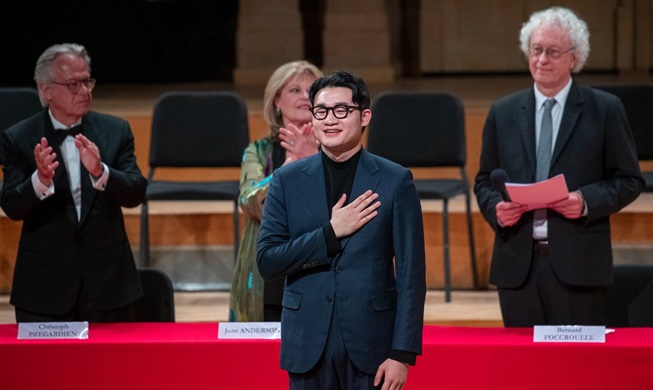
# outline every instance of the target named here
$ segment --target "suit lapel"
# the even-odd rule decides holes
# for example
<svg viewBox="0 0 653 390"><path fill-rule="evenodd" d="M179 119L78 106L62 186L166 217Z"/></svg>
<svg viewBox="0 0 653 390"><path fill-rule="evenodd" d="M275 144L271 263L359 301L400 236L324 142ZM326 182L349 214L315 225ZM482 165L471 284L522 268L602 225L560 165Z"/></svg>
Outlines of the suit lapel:
<svg viewBox="0 0 653 390"><path fill-rule="evenodd" d="M93 188L89 173L82 163L80 163L80 169L82 193L81 205L80 226L83 224L88 215L96 195L96 190ZM106 156L107 134L99 132L92 122L85 117L83 120L83 133L89 140L97 145L100 152L100 156Z"/></svg>
<svg viewBox="0 0 653 390"><path fill-rule="evenodd" d="M56 154L56 159L59 163L59 166L56 170L53 178L53 182L55 189L55 194L58 194L65 201L67 213L70 220L74 225L78 224L77 214L70 189L70 183L60 146L55 134L55 130L50 119L47 109L44 112L43 125L42 130L33 144L39 143L41 137L45 137L48 143Z"/></svg>
<svg viewBox="0 0 653 390"><path fill-rule="evenodd" d="M351 194L349 198L348 203L368 190L376 191L377 188L380 182L380 177L376 176L379 171L378 166L370 153L363 149L356 171ZM343 251L353 236L353 234L344 238L341 242L341 246Z"/></svg>
<svg viewBox="0 0 653 390"><path fill-rule="evenodd" d="M55 175L53 181L55 184L55 190L56 192L59 186L57 184L65 185L68 192L70 192L69 187L69 182L65 162L64 162L59 143L56 137L54 128L47 111L45 111L44 125L42 134L36 139L36 143L40 143L40 137L43 136L47 139L48 145L52 147L54 153L56 153L56 159L59 163L59 168L55 171Z"/></svg>
<svg viewBox="0 0 653 390"><path fill-rule="evenodd" d="M352 193L349 200L355 199L369 189L375 191L380 182L380 178L374 176L379 170L378 166L370 153L363 149L356 171L352 189Z"/></svg>
<svg viewBox="0 0 653 390"><path fill-rule="evenodd" d="M520 124L519 128L522 129L521 137L528 165L528 172L531 172L532 177L531 181L534 181L536 169L536 147L535 110L535 97L533 87L532 87L526 91L521 101L519 117Z"/></svg>
<svg viewBox="0 0 653 390"><path fill-rule="evenodd" d="M309 158L308 163L303 169L304 177L300 182L302 193L307 194L315 194L315 196L305 196L305 200L307 201L307 205L316 224L322 225L329 221L329 212L327 204L324 171L321 151L315 155Z"/></svg>
<svg viewBox="0 0 653 390"><path fill-rule="evenodd" d="M554 166L555 162L560 156L573 131L581 112L580 106L581 107L583 100L580 90L575 82L572 82L572 85L570 89L564 109L551 161L551 166Z"/></svg>

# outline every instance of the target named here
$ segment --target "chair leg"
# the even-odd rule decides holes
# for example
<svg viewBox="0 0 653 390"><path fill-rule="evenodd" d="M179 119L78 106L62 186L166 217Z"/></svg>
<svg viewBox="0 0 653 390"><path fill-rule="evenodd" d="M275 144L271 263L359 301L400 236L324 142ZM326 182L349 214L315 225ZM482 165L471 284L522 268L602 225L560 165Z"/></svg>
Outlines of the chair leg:
<svg viewBox="0 0 653 390"><path fill-rule="evenodd" d="M149 234L149 220L148 205L147 201L143 201L141 208L140 235L139 263L140 268L145 268L149 267L150 263L150 257Z"/></svg>
<svg viewBox="0 0 653 390"><path fill-rule="evenodd" d="M472 272L473 283L473 287L475 290L478 289L478 280L477 265L475 249L474 233L473 228L471 207L470 194L469 192L466 192L466 206L467 222L469 238L470 252Z"/></svg>
<svg viewBox="0 0 653 390"><path fill-rule="evenodd" d="M240 237L239 220L239 207L237 199L234 203L234 215L233 219L234 233L234 265L236 261L238 254Z"/></svg>
<svg viewBox="0 0 653 390"><path fill-rule="evenodd" d="M443 225L443 242L444 260L443 258L444 266L444 273L445 295L445 302L451 302L451 286L450 263L449 240L449 232L448 209L448 200L444 198L443 203L442 219Z"/></svg>

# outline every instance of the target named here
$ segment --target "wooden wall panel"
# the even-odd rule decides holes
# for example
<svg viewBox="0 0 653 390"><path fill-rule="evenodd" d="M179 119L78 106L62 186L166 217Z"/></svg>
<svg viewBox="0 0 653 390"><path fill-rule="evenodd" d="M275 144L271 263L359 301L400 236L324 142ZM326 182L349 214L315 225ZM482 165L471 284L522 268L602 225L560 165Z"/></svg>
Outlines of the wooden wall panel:
<svg viewBox="0 0 653 390"><path fill-rule="evenodd" d="M422 73L503 72L527 72L527 64L519 48L519 31L523 23L527 21L532 12L552 6L554 2L538 0L523 1L517 0L423 0L421 4L420 33L420 64ZM575 10L588 25L590 32L591 55L586 70L617 70L617 32L619 25L618 11L622 8L620 1L614 0L600 2L575 0L555 3ZM622 22L623 28L627 30L633 14L626 12L626 23Z"/></svg>

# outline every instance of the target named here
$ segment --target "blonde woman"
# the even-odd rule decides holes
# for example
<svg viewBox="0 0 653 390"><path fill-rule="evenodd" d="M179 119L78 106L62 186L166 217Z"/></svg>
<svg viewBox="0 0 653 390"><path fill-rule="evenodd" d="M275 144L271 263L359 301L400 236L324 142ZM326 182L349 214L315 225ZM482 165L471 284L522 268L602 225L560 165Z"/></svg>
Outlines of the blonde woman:
<svg viewBox="0 0 653 390"><path fill-rule="evenodd" d="M316 66L306 61L294 61L285 64L276 69L269 79L265 90L263 113L270 130L268 135L251 143L245 150L241 168L240 191L239 203L246 217L246 221L233 276L230 299L229 321L280 321L284 279L265 283L258 272L256 265L256 241L258 236L263 206L271 176L276 168L317 152L318 144L312 132L310 105L308 92L312 83L323 75Z"/></svg>

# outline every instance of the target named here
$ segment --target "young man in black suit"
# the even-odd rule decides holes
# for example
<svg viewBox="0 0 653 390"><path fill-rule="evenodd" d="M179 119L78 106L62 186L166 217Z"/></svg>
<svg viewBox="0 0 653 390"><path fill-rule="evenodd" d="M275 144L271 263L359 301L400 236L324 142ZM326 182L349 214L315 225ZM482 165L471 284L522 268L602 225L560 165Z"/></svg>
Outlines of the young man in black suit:
<svg viewBox="0 0 653 390"><path fill-rule="evenodd" d="M35 76L43 111L10 127L1 135L5 156L4 167L4 188L0 204L8 217L23 222L14 274L10 301L15 307L17 322L81 321L100 322L124 322L133 320L134 314L131 304L143 295L124 225L121 207L135 207L143 201L147 184L136 163L134 152L134 138L128 122L115 117L90 111L95 80L91 78L90 57L82 45L65 43L51 46L37 60Z"/></svg>
<svg viewBox="0 0 653 390"><path fill-rule="evenodd" d="M417 356L421 354L424 308L426 289L424 235L420 200L409 169L365 151L361 144L362 135L372 116L367 86L361 78L348 72L338 71L314 81L309 92L313 116L312 129L321 146L320 152L279 168L273 173L265 203L257 247L257 262L261 276L266 280L285 279L281 325L281 367L289 372L291 389L402 389L406 381L409 365L415 364Z"/></svg>

